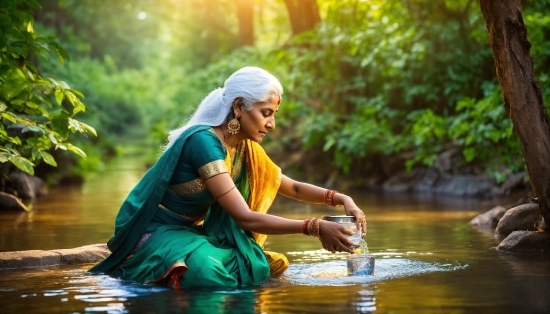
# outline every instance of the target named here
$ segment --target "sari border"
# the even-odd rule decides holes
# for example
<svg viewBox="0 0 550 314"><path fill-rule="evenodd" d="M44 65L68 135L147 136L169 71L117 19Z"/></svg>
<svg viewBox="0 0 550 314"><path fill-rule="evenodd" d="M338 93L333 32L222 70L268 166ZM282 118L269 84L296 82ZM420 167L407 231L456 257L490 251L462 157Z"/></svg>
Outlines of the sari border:
<svg viewBox="0 0 550 314"><path fill-rule="evenodd" d="M186 182L169 186L169 191L178 196L188 196L197 194L206 190L206 186L201 178L199 178Z"/></svg>
<svg viewBox="0 0 550 314"><path fill-rule="evenodd" d="M180 275L182 276L187 272L188 268L188 267L185 262L181 261L178 261L174 263L165 271L165 273L161 276L153 280L146 283L158 283L163 280L175 269L181 267L183 267L183 273Z"/></svg>
<svg viewBox="0 0 550 314"><path fill-rule="evenodd" d="M216 160L211 162L210 162L202 166L198 169L198 172L203 181L209 178L222 173L228 173L228 170L224 160Z"/></svg>

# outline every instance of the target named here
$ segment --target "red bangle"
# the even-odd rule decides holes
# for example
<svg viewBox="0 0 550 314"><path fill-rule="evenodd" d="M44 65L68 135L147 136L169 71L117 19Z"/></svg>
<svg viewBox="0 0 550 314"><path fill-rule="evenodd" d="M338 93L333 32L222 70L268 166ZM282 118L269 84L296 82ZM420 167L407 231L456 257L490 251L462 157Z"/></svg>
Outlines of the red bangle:
<svg viewBox="0 0 550 314"><path fill-rule="evenodd" d="M336 207L335 203L334 202L334 195L338 192L333 190L332 193L330 200L330 204L332 207Z"/></svg>
<svg viewBox="0 0 550 314"><path fill-rule="evenodd" d="M314 223L316 218L312 218L308 223L307 227L308 235L314 235L312 226Z"/></svg>
<svg viewBox="0 0 550 314"><path fill-rule="evenodd" d="M328 190L327 188L324 193L324 198L323 196L324 201L327 205L329 204L327 198L327 197L330 192L329 188Z"/></svg>
<svg viewBox="0 0 550 314"><path fill-rule="evenodd" d="M325 203L330 206L335 207L336 207L335 203L334 202L334 195L338 192L334 190L327 190L325 193Z"/></svg>
<svg viewBox="0 0 550 314"><path fill-rule="evenodd" d="M302 229L302 233L305 235L309 235L307 231L307 227L309 220L310 219L305 219L302 224L301 229Z"/></svg>

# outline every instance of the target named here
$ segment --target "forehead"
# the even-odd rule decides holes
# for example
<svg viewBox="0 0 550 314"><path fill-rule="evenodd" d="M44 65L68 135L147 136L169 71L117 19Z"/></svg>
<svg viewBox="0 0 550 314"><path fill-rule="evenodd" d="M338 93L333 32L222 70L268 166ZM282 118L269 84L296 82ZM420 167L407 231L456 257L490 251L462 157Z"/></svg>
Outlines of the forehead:
<svg viewBox="0 0 550 314"><path fill-rule="evenodd" d="M274 110L275 110L279 107L280 101L280 97L275 95L273 95L265 102L259 102L255 103L254 107L261 109L262 108L271 108Z"/></svg>

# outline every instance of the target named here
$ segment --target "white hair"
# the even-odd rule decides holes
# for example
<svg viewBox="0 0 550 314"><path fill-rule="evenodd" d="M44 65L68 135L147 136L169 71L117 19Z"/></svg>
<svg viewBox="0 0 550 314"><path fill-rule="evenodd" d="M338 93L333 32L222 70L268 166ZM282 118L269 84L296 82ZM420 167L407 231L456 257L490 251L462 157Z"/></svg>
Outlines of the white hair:
<svg viewBox="0 0 550 314"><path fill-rule="evenodd" d="M220 126L232 112L232 106L235 99L241 98L244 104L245 110L250 111L257 102L267 102L271 96L281 96L283 92L283 88L277 78L265 70L257 67L244 67L233 73L225 82L223 88L218 88L209 93L201 102L196 110L189 120L180 127L169 132L168 141L166 149L172 146L182 133L192 126L197 125Z"/></svg>

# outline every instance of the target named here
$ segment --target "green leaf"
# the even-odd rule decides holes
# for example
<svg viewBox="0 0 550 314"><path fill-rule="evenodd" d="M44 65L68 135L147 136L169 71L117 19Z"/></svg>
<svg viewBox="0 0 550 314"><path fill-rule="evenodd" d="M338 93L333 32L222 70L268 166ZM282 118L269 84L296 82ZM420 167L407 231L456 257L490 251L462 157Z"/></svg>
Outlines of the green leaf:
<svg viewBox="0 0 550 314"><path fill-rule="evenodd" d="M42 7L38 1L34 0L26 0L25 3L30 6L34 8L35 9L42 9Z"/></svg>
<svg viewBox="0 0 550 314"><path fill-rule="evenodd" d="M64 98L64 94L62 90L58 89L56 89L55 92L55 96L56 102L60 105L62 105L62 102Z"/></svg>
<svg viewBox="0 0 550 314"><path fill-rule="evenodd" d="M4 119L5 119L13 123L16 123L16 117L10 112L5 112L7 113L2 113L0 116Z"/></svg>
<svg viewBox="0 0 550 314"><path fill-rule="evenodd" d="M55 42L51 41L48 44L54 48L58 56L59 61L62 65L64 62L64 60L70 60L70 57L66 50L65 50Z"/></svg>
<svg viewBox="0 0 550 314"><path fill-rule="evenodd" d="M51 142L57 146L58 146L58 142L54 135L50 133L49 135L48 133L48 136Z"/></svg>
<svg viewBox="0 0 550 314"><path fill-rule="evenodd" d="M26 106L30 108L36 109L40 107L38 104L31 102L26 102Z"/></svg>
<svg viewBox="0 0 550 314"><path fill-rule="evenodd" d="M41 154L41 153L35 146L32 150L32 159L34 160L38 159L42 157ZM28 142L26 143L30 143L30 139L26 141Z"/></svg>
<svg viewBox="0 0 550 314"><path fill-rule="evenodd" d="M31 175L34 175L34 164L25 158L18 156L13 155L10 159L10 160L16 167L25 172Z"/></svg>
<svg viewBox="0 0 550 314"><path fill-rule="evenodd" d="M32 125L28 125L30 126L27 126L28 130L30 130L31 131L39 134L42 135L45 133L44 129L43 129L40 127Z"/></svg>
<svg viewBox="0 0 550 314"><path fill-rule="evenodd" d="M6 152L0 152L0 163L4 163L8 162L13 154Z"/></svg>
<svg viewBox="0 0 550 314"><path fill-rule="evenodd" d="M84 98L84 96L81 92L77 90L71 89L71 92L75 94L81 98Z"/></svg>
<svg viewBox="0 0 550 314"><path fill-rule="evenodd" d="M55 160L52 155L46 152L41 152L42 157L45 162L50 165L57 167L57 164Z"/></svg>
<svg viewBox="0 0 550 314"><path fill-rule="evenodd" d="M83 129L77 120L70 118L68 119L69 125L69 129L75 131L79 131L77 132L83 133L84 131Z"/></svg>
<svg viewBox="0 0 550 314"><path fill-rule="evenodd" d="M35 73L37 73L38 72L35 65L33 63L29 61L25 61L25 65L29 68Z"/></svg>
<svg viewBox="0 0 550 314"><path fill-rule="evenodd" d="M323 147L323 151L325 151L325 152L329 150L335 143L335 141L334 137L329 137Z"/></svg>
<svg viewBox="0 0 550 314"><path fill-rule="evenodd" d="M467 162L471 162L476 156L476 152L474 148L467 148L463 150L463 155L465 158Z"/></svg>
<svg viewBox="0 0 550 314"><path fill-rule="evenodd" d="M82 122L79 122L79 123L85 131L87 131L91 133L95 136L97 137L97 133L95 129L89 125Z"/></svg>
<svg viewBox="0 0 550 314"><path fill-rule="evenodd" d="M67 144L67 149L75 153L85 159L87 158L87 156L84 151L83 151L79 148L71 144Z"/></svg>
<svg viewBox="0 0 550 314"><path fill-rule="evenodd" d="M15 136L8 138L9 142L13 143L17 145L22 145L22 143L19 137Z"/></svg>

